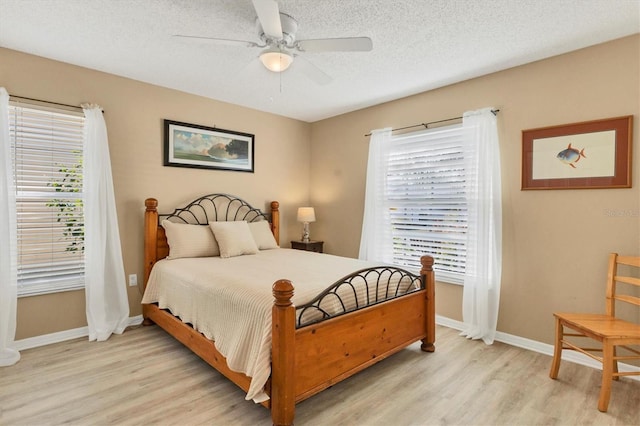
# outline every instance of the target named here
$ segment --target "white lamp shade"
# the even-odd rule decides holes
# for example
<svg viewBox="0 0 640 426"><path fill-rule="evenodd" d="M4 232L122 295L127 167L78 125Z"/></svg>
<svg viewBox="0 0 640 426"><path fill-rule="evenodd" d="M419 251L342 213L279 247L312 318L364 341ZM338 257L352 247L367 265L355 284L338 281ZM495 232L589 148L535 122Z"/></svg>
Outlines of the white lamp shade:
<svg viewBox="0 0 640 426"><path fill-rule="evenodd" d="M286 52L275 49L267 49L260 54L260 59L264 66L269 70L273 72L281 72L285 70L290 66L293 61L293 56Z"/></svg>
<svg viewBox="0 0 640 426"><path fill-rule="evenodd" d="M315 216L315 212L313 207L300 207L298 210L297 217L297 221L300 222L315 222L316 218Z"/></svg>

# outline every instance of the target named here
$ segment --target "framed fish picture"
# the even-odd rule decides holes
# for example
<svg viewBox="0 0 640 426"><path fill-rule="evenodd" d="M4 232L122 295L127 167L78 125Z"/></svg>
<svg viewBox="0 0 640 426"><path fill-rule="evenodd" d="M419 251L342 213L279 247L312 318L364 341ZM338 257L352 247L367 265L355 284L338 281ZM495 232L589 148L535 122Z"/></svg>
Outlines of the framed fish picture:
<svg viewBox="0 0 640 426"><path fill-rule="evenodd" d="M163 162L164 166L199 168L249 172L254 172L254 135L246 133L164 119L164 155Z"/></svg>
<svg viewBox="0 0 640 426"><path fill-rule="evenodd" d="M522 190L559 189L631 188L632 115L612 118L526 130L522 130Z"/></svg>

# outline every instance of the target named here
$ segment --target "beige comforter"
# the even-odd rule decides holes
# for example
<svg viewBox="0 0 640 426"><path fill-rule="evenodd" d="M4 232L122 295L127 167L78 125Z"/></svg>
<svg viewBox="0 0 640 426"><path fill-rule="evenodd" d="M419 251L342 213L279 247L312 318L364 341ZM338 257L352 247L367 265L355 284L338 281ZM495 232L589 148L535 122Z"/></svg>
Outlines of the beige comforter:
<svg viewBox="0 0 640 426"><path fill-rule="evenodd" d="M306 303L335 281L357 270L378 265L366 261L290 249L261 250L258 254L227 258L214 257L165 260L158 261L152 271L141 303L158 303L160 308L167 309L210 339L215 341L216 348L225 356L229 367L252 378L246 398L261 402L269 398L262 390L270 374L272 284L279 279L288 279L293 283L295 290L292 303L299 305Z"/></svg>

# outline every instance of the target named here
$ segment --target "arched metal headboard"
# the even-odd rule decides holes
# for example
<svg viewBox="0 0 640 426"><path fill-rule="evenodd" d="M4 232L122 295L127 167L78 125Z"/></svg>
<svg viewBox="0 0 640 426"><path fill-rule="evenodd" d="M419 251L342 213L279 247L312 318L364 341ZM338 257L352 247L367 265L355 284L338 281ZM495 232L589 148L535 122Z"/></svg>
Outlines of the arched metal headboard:
<svg viewBox="0 0 640 426"><path fill-rule="evenodd" d="M210 222L219 221L241 221L254 222L264 220L269 221L269 217L259 209L253 207L243 200L233 195L218 193L203 196L193 201L184 207L175 209L172 213L166 214L159 214L159 223L163 220L167 220L189 224L195 224L206 225Z"/></svg>

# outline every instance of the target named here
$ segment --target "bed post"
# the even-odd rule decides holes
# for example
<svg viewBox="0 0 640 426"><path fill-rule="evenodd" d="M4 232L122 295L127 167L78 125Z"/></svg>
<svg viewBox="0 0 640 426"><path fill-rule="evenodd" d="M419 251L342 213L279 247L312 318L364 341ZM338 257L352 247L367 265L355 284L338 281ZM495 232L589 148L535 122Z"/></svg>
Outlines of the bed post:
<svg viewBox="0 0 640 426"><path fill-rule="evenodd" d="M279 219L279 202L275 201L272 201L270 207L271 205L271 222L272 232L276 241L278 245L280 244L279 233L280 228Z"/></svg>
<svg viewBox="0 0 640 426"><path fill-rule="evenodd" d="M271 407L272 421L274 425L293 425L295 405L294 367L295 341L295 308L291 301L294 291L292 283L287 280L277 280L273 286L274 304L272 310L272 370L271 395Z"/></svg>
<svg viewBox="0 0 640 426"><path fill-rule="evenodd" d="M147 198L145 201L146 210L144 220L144 277L142 285L144 290L147 284L151 270L157 259L157 244L158 222L158 214L157 209L158 201L154 198ZM143 305L144 326L154 324L151 320L145 316L145 310Z"/></svg>
<svg viewBox="0 0 640 426"><path fill-rule="evenodd" d="M426 338L422 339L421 350L428 352L435 352L434 342L435 344L435 275L433 270L434 258L426 255L421 257L422 268L420 273L426 290L425 307L425 316Z"/></svg>
<svg viewBox="0 0 640 426"><path fill-rule="evenodd" d="M143 285L146 289L146 286L151 270L157 259L157 238L158 216L157 207L159 202L154 198L147 198L145 201L146 208L144 222L145 231L144 250L144 278Z"/></svg>

